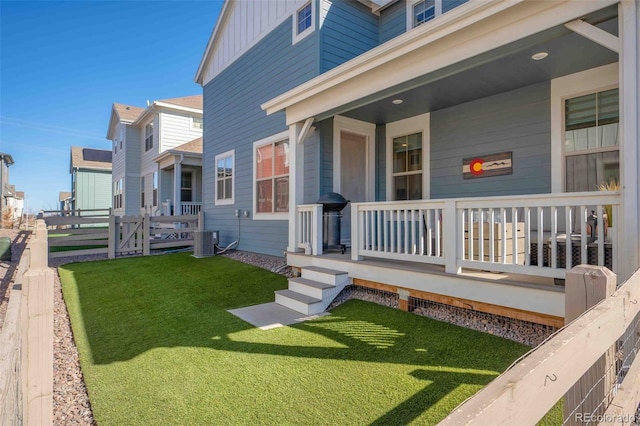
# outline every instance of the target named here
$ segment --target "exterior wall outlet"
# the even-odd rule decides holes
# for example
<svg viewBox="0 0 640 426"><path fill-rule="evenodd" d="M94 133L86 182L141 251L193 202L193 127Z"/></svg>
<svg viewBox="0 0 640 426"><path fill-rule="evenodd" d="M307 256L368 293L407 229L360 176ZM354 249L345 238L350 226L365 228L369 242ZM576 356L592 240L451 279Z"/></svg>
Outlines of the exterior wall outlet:
<svg viewBox="0 0 640 426"><path fill-rule="evenodd" d="M241 214L241 210L240 209L236 209L235 212L235 216L236 218L240 218Z"/></svg>

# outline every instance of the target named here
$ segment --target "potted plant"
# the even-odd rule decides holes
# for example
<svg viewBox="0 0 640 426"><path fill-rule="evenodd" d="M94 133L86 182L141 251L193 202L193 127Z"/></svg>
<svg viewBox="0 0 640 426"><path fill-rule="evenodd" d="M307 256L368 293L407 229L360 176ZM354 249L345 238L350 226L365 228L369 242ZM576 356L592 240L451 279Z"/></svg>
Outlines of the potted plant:
<svg viewBox="0 0 640 426"><path fill-rule="evenodd" d="M610 234L608 231L608 228L613 228L613 212L612 205L604 205L605 215L604 219L605 231L605 235L607 235L609 240L611 235L613 231L612 229ZM615 178L611 178L607 183L601 183L598 187L598 191L619 191L620 187L620 183Z"/></svg>

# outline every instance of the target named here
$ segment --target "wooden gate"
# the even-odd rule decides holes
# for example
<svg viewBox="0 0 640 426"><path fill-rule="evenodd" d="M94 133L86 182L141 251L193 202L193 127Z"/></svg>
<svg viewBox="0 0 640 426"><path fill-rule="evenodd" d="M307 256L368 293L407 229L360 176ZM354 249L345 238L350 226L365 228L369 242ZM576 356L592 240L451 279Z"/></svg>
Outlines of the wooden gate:
<svg viewBox="0 0 640 426"><path fill-rule="evenodd" d="M110 237L114 241L109 243L110 257L139 254L148 255L148 244L145 244L145 236L148 236L149 218L147 214L143 216L122 216L124 217L111 216L110 221Z"/></svg>

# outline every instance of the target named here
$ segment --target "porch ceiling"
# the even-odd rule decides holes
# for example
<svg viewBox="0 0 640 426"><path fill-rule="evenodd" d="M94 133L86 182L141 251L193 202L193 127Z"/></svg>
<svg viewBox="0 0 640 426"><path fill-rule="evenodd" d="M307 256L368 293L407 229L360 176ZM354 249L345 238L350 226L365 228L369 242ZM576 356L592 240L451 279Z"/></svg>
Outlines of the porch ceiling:
<svg viewBox="0 0 640 426"><path fill-rule="evenodd" d="M315 118L323 119L337 114L371 123L382 124L449 107L555 78L618 61L618 54L567 29L563 25L551 29L442 69L344 106L338 110L328 112L325 116ZM617 36L618 30L617 7L609 7L582 19ZM531 60L531 55L541 51L547 52L550 56L540 61ZM391 104L393 99L403 99L402 105Z"/></svg>

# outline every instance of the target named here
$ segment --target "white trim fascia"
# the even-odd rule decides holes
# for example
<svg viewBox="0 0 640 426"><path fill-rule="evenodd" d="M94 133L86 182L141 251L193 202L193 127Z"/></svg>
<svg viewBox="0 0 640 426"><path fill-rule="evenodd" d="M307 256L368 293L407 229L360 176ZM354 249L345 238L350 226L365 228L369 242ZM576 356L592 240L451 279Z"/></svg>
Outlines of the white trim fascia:
<svg viewBox="0 0 640 426"><path fill-rule="evenodd" d="M565 191L564 166L564 132L563 128L564 118L564 100L591 93L618 87L618 62L572 74L551 80L550 110L551 116L551 193L561 193Z"/></svg>
<svg viewBox="0 0 640 426"><path fill-rule="evenodd" d="M308 0L303 4L299 7L295 9L292 15L292 45L296 44L314 32L316 28L316 20L318 4L317 0ZM307 28L301 33L297 35L297 24L298 26L297 17L298 13L301 9L305 8L309 3L311 6L311 26Z"/></svg>
<svg viewBox="0 0 640 426"><path fill-rule="evenodd" d="M288 221L289 217L289 212L269 213L257 213L256 186L256 148L259 146L285 140L289 140L289 130L287 130L257 141L253 142L252 147L252 204L253 213L252 216L252 220L283 220ZM296 206L289 206L289 209L294 208L295 210ZM290 145L293 142L289 141ZM291 173L289 177L291 180Z"/></svg>
<svg viewBox="0 0 640 426"><path fill-rule="evenodd" d="M472 0L444 14L440 18L397 37L261 105L268 115L286 109L288 124L304 120L372 94L456 63L462 60L499 47L617 3L615 0L603 0L596 2L573 0L552 2L513 0L500 0L489 2L481 0ZM422 55L416 58L415 51L426 46L430 48L431 56ZM333 93L328 93L330 89L335 89ZM389 77L391 71L394 75Z"/></svg>
<svg viewBox="0 0 640 426"><path fill-rule="evenodd" d="M235 204L235 185L237 177L237 173L235 157L235 149L233 149L220 154L219 154L214 157L214 179L215 183L214 188L214 205L218 206L221 205L231 205ZM231 194L231 198L229 199L218 200L217 197L218 188L217 171L217 165L218 159L230 157L232 158L232 177Z"/></svg>
<svg viewBox="0 0 640 426"><path fill-rule="evenodd" d="M393 169L393 138L418 133L422 133L422 155L423 169L422 171L423 199L430 199L430 113L427 113L386 124L386 200L389 201L393 200L393 185L392 181Z"/></svg>
<svg viewBox="0 0 640 426"><path fill-rule="evenodd" d="M208 63L212 53L213 53L213 46L216 44L224 23L228 17L231 9L229 6L232 0L225 0L216 22L213 28L203 55L194 78L194 82L203 85L203 81L202 79L206 64Z"/></svg>
<svg viewBox="0 0 640 426"><path fill-rule="evenodd" d="M341 140L340 133L344 131L366 137L366 150L367 162L366 166L367 174L365 182L365 190L367 201L375 201L375 140L376 124L370 123L341 116L335 116L333 126L333 191L339 193L342 191L341 184Z"/></svg>
<svg viewBox="0 0 640 426"><path fill-rule="evenodd" d="M203 115L203 110L201 109L185 107L173 104L162 102L155 101L145 109L132 124L137 126L141 124L149 114L155 112L156 107L166 109ZM157 111L159 113L165 111Z"/></svg>

